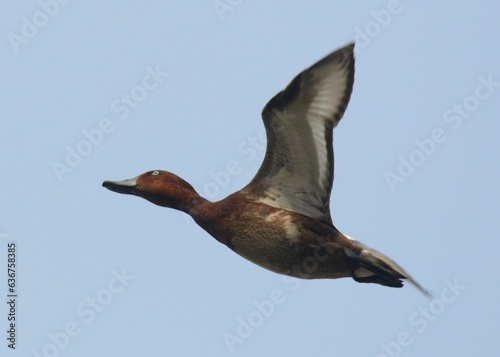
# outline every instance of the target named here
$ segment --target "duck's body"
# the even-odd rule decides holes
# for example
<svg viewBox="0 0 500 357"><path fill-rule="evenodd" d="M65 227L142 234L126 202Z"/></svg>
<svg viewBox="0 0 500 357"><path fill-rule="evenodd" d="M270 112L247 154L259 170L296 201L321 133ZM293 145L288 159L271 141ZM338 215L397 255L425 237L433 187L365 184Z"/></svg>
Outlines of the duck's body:
<svg viewBox="0 0 500 357"><path fill-rule="evenodd" d="M190 184L170 172L154 170L125 181L104 181L103 186L115 192L137 195L161 206L177 209L187 213L204 229L216 239L243 257L262 267L281 274L307 279L351 277L358 282L374 283L394 287L403 287L402 279L407 279L427 294L425 290L398 265L386 256L341 233L334 227L329 210L330 197L333 181L333 129L340 120L348 104L354 79L354 68L353 45L349 45L329 55L294 78L288 86L269 101L262 113L268 139L266 154L263 164L254 178L246 187L218 202L210 202L199 195Z"/></svg>
<svg viewBox="0 0 500 357"><path fill-rule="evenodd" d="M344 246L354 247L352 243L333 227L328 226L306 216L293 212L272 207L255 201L238 191L221 201L213 203L207 201L193 208L188 212L198 224L216 239L243 257L262 267L275 272L299 278L333 278L350 277L354 273L355 265L346 256L343 250Z"/></svg>

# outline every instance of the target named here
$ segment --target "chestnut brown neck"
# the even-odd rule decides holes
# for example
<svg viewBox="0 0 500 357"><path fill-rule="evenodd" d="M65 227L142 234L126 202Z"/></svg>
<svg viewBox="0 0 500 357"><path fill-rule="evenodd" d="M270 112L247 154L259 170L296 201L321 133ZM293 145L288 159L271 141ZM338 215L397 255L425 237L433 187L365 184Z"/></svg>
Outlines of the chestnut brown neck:
<svg viewBox="0 0 500 357"><path fill-rule="evenodd" d="M138 192L138 195L157 205L182 211L189 214L190 210L198 205L208 201L199 195L190 184L182 180L174 182L169 182L168 184L164 184L158 187L153 187L152 191L144 192Z"/></svg>

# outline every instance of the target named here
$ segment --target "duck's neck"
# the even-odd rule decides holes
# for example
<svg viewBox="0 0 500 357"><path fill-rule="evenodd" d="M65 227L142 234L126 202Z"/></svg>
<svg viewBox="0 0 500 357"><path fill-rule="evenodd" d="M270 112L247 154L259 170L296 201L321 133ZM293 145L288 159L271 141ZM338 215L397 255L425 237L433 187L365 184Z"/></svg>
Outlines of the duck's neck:
<svg viewBox="0 0 500 357"><path fill-rule="evenodd" d="M191 199L187 201L181 202L176 209L186 213L190 215L192 215L192 210L202 204L209 202L208 200L199 195L195 192L196 196Z"/></svg>
<svg viewBox="0 0 500 357"><path fill-rule="evenodd" d="M162 185L157 189L147 193L142 194L143 197L151 202L160 206L171 208L190 214L191 210L199 205L208 201L197 193L191 185L179 177L175 177L175 179Z"/></svg>

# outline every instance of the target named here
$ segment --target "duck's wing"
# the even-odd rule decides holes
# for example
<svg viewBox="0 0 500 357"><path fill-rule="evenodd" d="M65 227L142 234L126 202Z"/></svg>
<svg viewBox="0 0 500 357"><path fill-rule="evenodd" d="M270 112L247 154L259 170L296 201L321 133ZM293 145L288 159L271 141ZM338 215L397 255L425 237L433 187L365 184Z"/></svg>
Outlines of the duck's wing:
<svg viewBox="0 0 500 357"><path fill-rule="evenodd" d="M267 147L264 161L257 174L244 190L256 197L258 201L274 207L281 208L300 213L332 225L329 206L333 179L333 129L343 116L351 95L354 78L354 44L350 44L330 54L295 77L286 88L271 99L263 109L262 115L267 135Z"/></svg>

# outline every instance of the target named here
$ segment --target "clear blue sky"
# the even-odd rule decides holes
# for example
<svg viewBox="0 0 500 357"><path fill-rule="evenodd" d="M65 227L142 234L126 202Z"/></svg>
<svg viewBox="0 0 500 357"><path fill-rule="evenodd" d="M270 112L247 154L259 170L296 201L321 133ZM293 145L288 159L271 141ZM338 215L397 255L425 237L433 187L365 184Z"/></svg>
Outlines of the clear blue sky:
<svg viewBox="0 0 500 357"><path fill-rule="evenodd" d="M8 304L0 303L1 356L436 356L487 356L498 352L498 295L500 209L499 167L500 99L500 4L496 1L371 1L363 5L350 1L292 1L104 2L40 0L5 4L0 15L1 52L0 81L1 130L0 301L7 301L7 243L17 242L16 351L7 348ZM244 186L256 172L264 155L261 111L266 102L302 70L335 49L357 39L355 86L348 110L335 132L336 173L332 202L333 221L340 230L390 255L436 296L432 303L410 285L400 290L356 283L352 279L305 281L286 279L244 260L210 237L186 216L131 196L118 195L100 187L103 180L128 178L153 168L176 172L210 200L220 199Z"/></svg>

